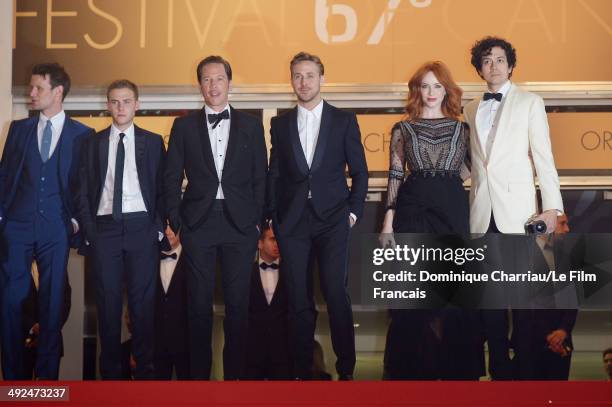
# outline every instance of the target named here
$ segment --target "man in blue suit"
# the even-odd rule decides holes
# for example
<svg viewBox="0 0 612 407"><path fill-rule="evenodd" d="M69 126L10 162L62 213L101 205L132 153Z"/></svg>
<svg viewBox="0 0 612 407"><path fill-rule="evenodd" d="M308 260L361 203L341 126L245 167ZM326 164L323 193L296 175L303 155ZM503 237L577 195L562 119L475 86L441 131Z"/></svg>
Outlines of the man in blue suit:
<svg viewBox="0 0 612 407"><path fill-rule="evenodd" d="M35 374L38 379L57 379L62 345L61 332L67 262L70 247L76 247L79 226L75 219L71 189L76 181L80 143L93 130L67 117L62 107L62 103L70 88L70 78L61 65L53 63L36 65L32 70L30 92L32 109L39 112L37 116L12 122L0 165L0 205L1 321L2 368L4 380L24 379L23 354L22 306L30 290L32 260L36 259L39 272L39 306L40 330Z"/></svg>

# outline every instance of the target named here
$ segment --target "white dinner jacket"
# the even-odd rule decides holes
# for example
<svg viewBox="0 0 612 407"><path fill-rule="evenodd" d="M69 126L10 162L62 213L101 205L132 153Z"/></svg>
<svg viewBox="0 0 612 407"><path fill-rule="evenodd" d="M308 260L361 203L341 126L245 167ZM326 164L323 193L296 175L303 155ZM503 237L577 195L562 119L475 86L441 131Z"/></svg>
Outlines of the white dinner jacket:
<svg viewBox="0 0 612 407"><path fill-rule="evenodd" d="M563 207L558 176L552 154L548 123L543 100L540 96L520 89L512 83L490 132L485 148L481 144L476 123L476 115L481 98L474 99L464 107L464 117L470 128L471 160L470 221L471 233L486 233L492 212L498 229L503 233L524 233L524 225L529 218L538 212L536 199L535 174L537 174L542 198L542 211L553 209L563 211Z"/></svg>

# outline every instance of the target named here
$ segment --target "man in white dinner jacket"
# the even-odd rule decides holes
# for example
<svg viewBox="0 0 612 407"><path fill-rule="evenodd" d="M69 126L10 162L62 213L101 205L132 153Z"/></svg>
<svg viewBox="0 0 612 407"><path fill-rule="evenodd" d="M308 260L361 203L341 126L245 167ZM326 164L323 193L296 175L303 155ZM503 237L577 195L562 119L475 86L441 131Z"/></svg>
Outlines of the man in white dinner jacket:
<svg viewBox="0 0 612 407"><path fill-rule="evenodd" d="M470 233L504 233L521 234L525 232L525 223L532 219L545 221L548 233L555 230L557 217L563 210L559 181L552 153L545 107L541 96L520 89L509 80L516 65L516 52L510 43L500 38L487 37L475 43L471 51L471 62L480 77L486 81L488 92L465 105L464 116L470 128L471 154ZM506 310L483 310L483 319L489 350L489 369L493 379L509 379L513 378L512 365L509 357L508 318ZM542 199L540 212L537 204L535 180L537 174Z"/></svg>

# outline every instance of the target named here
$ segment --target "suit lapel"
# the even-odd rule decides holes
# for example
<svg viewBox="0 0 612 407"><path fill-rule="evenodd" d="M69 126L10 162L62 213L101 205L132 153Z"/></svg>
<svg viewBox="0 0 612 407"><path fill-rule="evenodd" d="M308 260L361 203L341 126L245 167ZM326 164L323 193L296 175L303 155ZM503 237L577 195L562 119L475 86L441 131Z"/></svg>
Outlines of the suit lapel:
<svg viewBox="0 0 612 407"><path fill-rule="evenodd" d="M291 111L290 111L288 116L289 122L289 134L291 145L292 146L297 165L299 169L303 174L307 174L309 170L305 155L300 141L298 127L297 123L298 117L298 110L297 106Z"/></svg>
<svg viewBox="0 0 612 407"><path fill-rule="evenodd" d="M150 210L151 206L147 198L149 194L145 194L147 182L147 173L145 168L146 142L146 138L144 134L140 128L134 125L135 149L135 157L137 173L143 199L147 210Z"/></svg>
<svg viewBox="0 0 612 407"><path fill-rule="evenodd" d="M59 181L61 182L68 179L68 174L70 170L73 143L74 133L74 123L67 115L65 118L64 125L61 132L56 149L58 150L59 167L61 176ZM64 159L63 157L68 157L68 159ZM63 185L64 189L67 185Z"/></svg>
<svg viewBox="0 0 612 407"><path fill-rule="evenodd" d="M331 135L331 130L333 122L333 112L331 107L328 103L324 101L323 106L319 132L317 139L317 143L315 149L313 160L311 166L311 171L313 172L317 170L321 163L325 152L326 145L328 140Z"/></svg>
<svg viewBox="0 0 612 407"><path fill-rule="evenodd" d="M476 151L481 158L484 163L486 159L480 140L480 137L477 125L477 121L476 117L481 100L480 96L471 103L466 106L465 116L468 117L471 123L473 130L472 130L474 137L471 138L471 142L474 144Z"/></svg>
<svg viewBox="0 0 612 407"><path fill-rule="evenodd" d="M98 144L99 173L100 179L100 191L103 189L106 177L107 169L108 165L109 145L110 127L101 132L97 140Z"/></svg>
<svg viewBox="0 0 612 407"><path fill-rule="evenodd" d="M33 139L36 139L37 135L37 129L39 118L35 117L31 121L29 129L27 131L25 138L19 137L18 140L23 140L23 153L20 162L19 168L22 168L29 149ZM36 147L38 150L38 142L36 142Z"/></svg>
<svg viewBox="0 0 612 407"><path fill-rule="evenodd" d="M230 106L230 125L229 138L227 143L226 156L224 163L224 168L231 168L231 162L235 155L236 148L239 143L239 133L241 124L239 115L234 108Z"/></svg>
<svg viewBox="0 0 612 407"><path fill-rule="evenodd" d="M206 114L204 106L200 112L199 118L196 124L201 141L204 156L204 160L207 166L212 173L217 177L216 167L215 169L214 159L211 147L207 124L207 119Z"/></svg>
<svg viewBox="0 0 612 407"><path fill-rule="evenodd" d="M487 164L490 160L493 152L497 150L494 146L504 141L504 137L507 130L509 119L512 113L512 108L515 98L516 93L514 84L511 84L507 95L499 107L490 133L487 139L486 150L486 156Z"/></svg>
<svg viewBox="0 0 612 407"><path fill-rule="evenodd" d="M31 118L26 129L26 137L17 137L16 147L12 153L16 154L20 153L21 155L15 176L16 181L12 182L12 186L9 195L12 196L15 192L18 185L26 158L28 154L28 150L34 138L36 140L37 133L37 129L39 118L38 116ZM6 159L6 150L4 151L5 155L4 159ZM38 150L38 144L36 141L36 147Z"/></svg>

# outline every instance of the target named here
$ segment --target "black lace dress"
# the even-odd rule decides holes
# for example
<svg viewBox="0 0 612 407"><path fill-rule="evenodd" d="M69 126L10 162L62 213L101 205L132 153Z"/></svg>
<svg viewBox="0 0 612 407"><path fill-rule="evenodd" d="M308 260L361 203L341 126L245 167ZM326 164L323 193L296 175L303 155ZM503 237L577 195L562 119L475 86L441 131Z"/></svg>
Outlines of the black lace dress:
<svg viewBox="0 0 612 407"><path fill-rule="evenodd" d="M462 184L462 175L465 179L469 174L468 170L469 132L465 123L452 119L443 118L439 119L421 119L399 122L393 128L390 148L391 154L388 187L387 208L395 209L393 228L396 233L469 233L469 206L467 196Z"/></svg>
<svg viewBox="0 0 612 407"><path fill-rule="evenodd" d="M462 178L469 177L469 130L464 122L446 118L435 119L420 119L399 122L393 127L390 149L390 165L387 201L387 208L395 209L393 228L395 233L469 234L469 204ZM386 341L384 375L386 379L413 379L420 380L452 379L473 380L484 374L484 359L478 312L450 307L442 310L390 310L391 320Z"/></svg>

